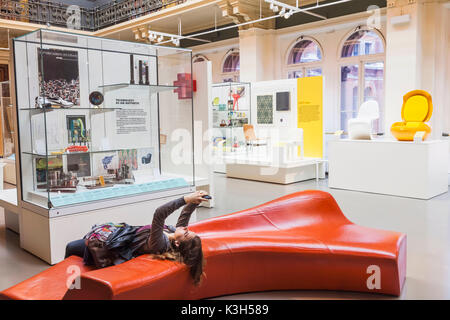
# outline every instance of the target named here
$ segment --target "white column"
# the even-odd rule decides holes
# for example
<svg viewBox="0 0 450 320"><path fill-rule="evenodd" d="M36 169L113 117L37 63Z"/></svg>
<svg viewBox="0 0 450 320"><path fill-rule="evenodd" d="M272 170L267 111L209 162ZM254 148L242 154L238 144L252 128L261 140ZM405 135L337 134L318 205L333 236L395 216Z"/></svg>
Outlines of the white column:
<svg viewBox="0 0 450 320"><path fill-rule="evenodd" d="M450 104L448 92L448 86L450 78L449 70L450 14L448 7L443 1L435 0L416 0L412 3L397 0L389 2L395 5L387 8L386 91L386 132L390 134L390 128L393 122L401 121L401 109L403 101L403 95L412 90L421 89L429 92L433 99L433 114L429 123L432 128L432 139L439 139L449 124ZM394 26L392 22L393 17L410 14L410 22Z"/></svg>
<svg viewBox="0 0 450 320"><path fill-rule="evenodd" d="M258 28L252 28L247 30L239 30L239 37L240 59L240 80L244 82L250 82L270 80L275 79L274 64L275 41L276 41L273 30L266 30Z"/></svg>
<svg viewBox="0 0 450 320"><path fill-rule="evenodd" d="M385 111L386 134L389 136L391 126L394 122L401 121L401 112L403 95L410 91L420 88L420 66L421 56L420 47L420 12L418 2L412 4L403 6L399 5L387 9L386 55L386 75L385 86L386 90ZM409 23L398 25L392 25L392 18L409 14L411 19Z"/></svg>

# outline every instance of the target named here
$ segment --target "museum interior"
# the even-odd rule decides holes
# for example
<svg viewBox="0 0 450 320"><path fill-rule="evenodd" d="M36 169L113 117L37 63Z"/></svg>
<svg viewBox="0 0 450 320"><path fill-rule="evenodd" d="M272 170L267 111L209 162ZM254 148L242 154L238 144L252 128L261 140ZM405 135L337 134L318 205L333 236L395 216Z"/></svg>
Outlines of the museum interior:
<svg viewBox="0 0 450 320"><path fill-rule="evenodd" d="M253 299L295 300L308 299L403 299L450 299L450 24L450 0L78 0L63 1L9 0L0 2L0 256L0 300L123 299L212 299L216 300ZM160 239L165 249L154 249ZM202 240L199 248L194 246L194 239Z"/></svg>

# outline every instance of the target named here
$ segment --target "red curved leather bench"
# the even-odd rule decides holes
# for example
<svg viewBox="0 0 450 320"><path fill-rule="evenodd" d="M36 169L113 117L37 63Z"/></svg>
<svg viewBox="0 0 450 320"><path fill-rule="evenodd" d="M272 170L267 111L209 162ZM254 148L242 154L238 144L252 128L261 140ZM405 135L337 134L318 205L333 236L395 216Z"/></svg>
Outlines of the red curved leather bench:
<svg viewBox="0 0 450 320"><path fill-rule="evenodd" d="M247 292L300 289L357 291L399 295L405 280L406 268L406 235L401 233L374 229L355 225L346 218L331 195L320 191L304 191L289 195L247 210L201 221L189 227L201 236L206 260L206 278L200 287L194 287L185 265L170 261L153 260L146 254L117 266L96 270L82 266L81 257L71 257L28 280L0 293L3 298L22 299L196 299ZM81 289L65 290L67 276L66 269L71 263L82 267ZM367 284L370 274L367 269L372 265L379 266L381 286L370 289Z"/></svg>

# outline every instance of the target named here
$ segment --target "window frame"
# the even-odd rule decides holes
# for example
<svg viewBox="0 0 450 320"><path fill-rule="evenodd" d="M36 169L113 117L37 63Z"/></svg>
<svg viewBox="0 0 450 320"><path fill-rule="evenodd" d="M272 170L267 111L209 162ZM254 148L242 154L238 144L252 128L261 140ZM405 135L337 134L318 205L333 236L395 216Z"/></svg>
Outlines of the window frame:
<svg viewBox="0 0 450 320"><path fill-rule="evenodd" d="M197 54L193 56L192 59L192 63L196 63L195 60L195 59L199 58L203 58L205 62L206 61L210 61L208 57L203 54Z"/></svg>
<svg viewBox="0 0 450 320"><path fill-rule="evenodd" d="M289 78L289 73L296 71L301 71L303 76L306 77L307 71L310 69L316 69L320 68L322 71L322 76L323 74L324 51L323 48L318 40L312 37L308 36L301 36L291 43L286 52L284 62L284 73L286 76L286 78ZM321 60L316 61L312 62L304 62L293 64L289 64L289 59L291 52L296 45L300 42L305 40L309 40L317 45L321 53Z"/></svg>
<svg viewBox="0 0 450 320"><path fill-rule="evenodd" d="M240 52L239 48L233 48L229 50L228 50L226 54L224 56L221 63L221 77L222 81L226 80L227 79L232 78L232 82L239 82L240 80L240 70L231 72L224 72L224 65L226 61L227 58L232 54L237 52L238 54L239 52L239 63L240 61Z"/></svg>
<svg viewBox="0 0 450 320"><path fill-rule="evenodd" d="M370 63L383 62L384 66L383 79L383 84L384 92L386 89L386 41L384 36L381 31L375 28L359 27L357 29L353 29L347 33L341 41L338 50L338 69L337 71L339 76L338 83L338 107L337 105L338 113L338 117L336 120L336 128L340 128L337 130L342 130L341 125L341 102L342 92L341 90L342 78L341 67L348 65L358 65L358 111L364 101L365 79L365 64ZM347 57L342 57L342 51L345 43L351 35L352 36L356 31L365 30L375 32L380 38L383 44L383 53L373 54L369 54ZM380 118L384 125L381 129L382 131L377 133L385 133L385 114L386 110L385 99L384 95L383 110L380 109Z"/></svg>

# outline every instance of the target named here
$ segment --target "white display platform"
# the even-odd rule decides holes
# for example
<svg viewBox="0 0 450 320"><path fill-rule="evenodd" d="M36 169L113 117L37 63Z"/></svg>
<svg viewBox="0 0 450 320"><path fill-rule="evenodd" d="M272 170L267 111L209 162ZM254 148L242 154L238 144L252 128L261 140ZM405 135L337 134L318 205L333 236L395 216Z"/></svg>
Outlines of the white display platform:
<svg viewBox="0 0 450 320"><path fill-rule="evenodd" d="M213 160L214 158L213 166L213 171L216 173L221 173L226 174L226 160L224 159L231 158L232 158L236 156L242 156L247 154L247 150L244 146L232 152L231 151L227 151L219 152L217 149L213 154Z"/></svg>
<svg viewBox="0 0 450 320"><path fill-rule="evenodd" d="M429 199L441 194L448 192L448 166L449 148L448 141L403 142L390 140L345 140L329 141L329 188L335 188L423 199Z"/></svg>
<svg viewBox="0 0 450 320"><path fill-rule="evenodd" d="M267 157L247 155L232 156L225 157L226 167L226 173L227 177L283 184L288 184L313 179L325 178L325 161L321 159L309 158L281 161L276 162Z"/></svg>
<svg viewBox="0 0 450 320"><path fill-rule="evenodd" d="M0 207L4 208L5 223L5 227L17 233L20 233L19 220L19 209L17 205L17 191L16 187L11 189L5 189L0 191Z"/></svg>

